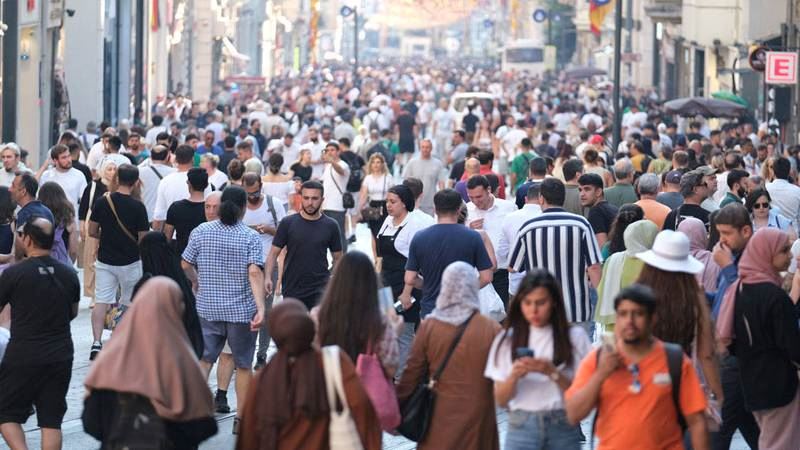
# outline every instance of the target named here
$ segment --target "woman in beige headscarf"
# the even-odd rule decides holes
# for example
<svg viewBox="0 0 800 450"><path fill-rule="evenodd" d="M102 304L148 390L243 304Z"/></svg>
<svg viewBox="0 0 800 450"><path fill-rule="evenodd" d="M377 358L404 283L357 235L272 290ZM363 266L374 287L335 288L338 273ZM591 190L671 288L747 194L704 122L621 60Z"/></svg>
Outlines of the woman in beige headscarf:
<svg viewBox="0 0 800 450"><path fill-rule="evenodd" d="M85 431L102 442L102 448L143 448L149 445L157 445L177 449L196 449L199 443L217 433L217 425L214 419L212 397L182 322L183 303L181 290L175 282L159 275L149 280L142 286L116 329L113 337L95 360L85 381L87 392L82 418ZM158 420L143 424L139 419L133 420L139 415L161 418L163 432L158 431Z"/></svg>

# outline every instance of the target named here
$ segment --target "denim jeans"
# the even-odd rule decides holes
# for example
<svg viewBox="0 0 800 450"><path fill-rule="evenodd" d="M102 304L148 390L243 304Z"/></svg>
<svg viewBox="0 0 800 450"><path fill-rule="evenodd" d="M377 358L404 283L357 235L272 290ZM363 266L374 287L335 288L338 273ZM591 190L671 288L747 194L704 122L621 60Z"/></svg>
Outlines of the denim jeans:
<svg viewBox="0 0 800 450"><path fill-rule="evenodd" d="M399 381L400 378L405 368L407 360L415 335L415 323L411 322L404 322L402 330L398 337L399 355L399 363L397 371L394 378Z"/></svg>
<svg viewBox="0 0 800 450"><path fill-rule="evenodd" d="M570 425L567 420L565 410L556 410L532 412L518 410L508 412L509 424L505 442L504 450L543 450L547 449L558 450L576 450L581 449L579 427Z"/></svg>

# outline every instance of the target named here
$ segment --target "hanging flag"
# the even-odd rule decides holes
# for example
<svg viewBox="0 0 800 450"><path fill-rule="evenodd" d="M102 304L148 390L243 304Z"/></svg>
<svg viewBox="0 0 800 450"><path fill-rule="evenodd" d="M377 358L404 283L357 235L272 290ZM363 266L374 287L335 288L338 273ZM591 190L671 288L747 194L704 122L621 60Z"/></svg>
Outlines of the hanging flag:
<svg viewBox="0 0 800 450"><path fill-rule="evenodd" d="M151 29L153 32L157 32L160 26L159 9L159 4L158 0L152 0L151 7Z"/></svg>
<svg viewBox="0 0 800 450"><path fill-rule="evenodd" d="M317 60L316 56L317 50L317 40L319 16L319 0L311 0L310 5L311 16L309 24L309 39L308 44L310 64L312 65L316 64Z"/></svg>
<svg viewBox="0 0 800 450"><path fill-rule="evenodd" d="M591 0L590 5L590 18L591 30L596 36L600 36L602 25L606 16L614 7L615 3L614 0Z"/></svg>

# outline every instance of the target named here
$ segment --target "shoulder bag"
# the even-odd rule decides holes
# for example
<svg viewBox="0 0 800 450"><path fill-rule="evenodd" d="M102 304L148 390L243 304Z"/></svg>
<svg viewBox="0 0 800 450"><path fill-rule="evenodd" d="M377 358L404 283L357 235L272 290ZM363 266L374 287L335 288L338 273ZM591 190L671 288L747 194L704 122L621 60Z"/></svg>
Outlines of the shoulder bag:
<svg viewBox="0 0 800 450"><path fill-rule="evenodd" d="M351 415L342 380L339 350L338 346L327 346L322 348L323 369L330 412L329 435L329 450L363 450L363 446L354 421ZM340 412L337 407L337 396L342 408Z"/></svg>
<svg viewBox="0 0 800 450"><path fill-rule="evenodd" d="M358 355L356 366L356 371L377 415L382 427L383 431L393 431L400 423L401 419L399 407L394 386L387 378L380 360L368 345L367 352Z"/></svg>
<svg viewBox="0 0 800 450"><path fill-rule="evenodd" d="M364 221L376 221L381 219L383 215L384 208L380 206L369 206L369 200L367 200L367 204L361 209L361 216ZM385 200L386 192L386 175L384 175L383 184L383 194L382 196Z"/></svg>
<svg viewBox="0 0 800 450"><path fill-rule="evenodd" d="M167 437L166 426L163 420L156 413L149 399L138 394L124 393L118 392L116 410L112 421L107 440L103 448L118 450L129 449L152 450L166 450L174 448Z"/></svg>
<svg viewBox="0 0 800 450"><path fill-rule="evenodd" d="M125 235L130 239L138 246L138 241L123 223L120 218L118 214L114 203L111 196L111 193L108 192L104 194L106 198L118 225Z"/></svg>
<svg viewBox="0 0 800 450"><path fill-rule="evenodd" d="M331 167L330 171L330 175L333 182L338 191L342 197L343 208L348 209L355 207L355 201L353 195L349 192L343 192L336 181L333 172L336 170Z"/></svg>
<svg viewBox="0 0 800 450"><path fill-rule="evenodd" d="M462 337L469 323L477 312L474 312L466 321L459 326L457 333L444 359L429 380L425 380L427 374L423 374L423 381L419 383L409 398L400 406L402 419L401 423L397 430L400 434L412 441L421 442L425 437L431 422L436 395L434 389L446 366Z"/></svg>

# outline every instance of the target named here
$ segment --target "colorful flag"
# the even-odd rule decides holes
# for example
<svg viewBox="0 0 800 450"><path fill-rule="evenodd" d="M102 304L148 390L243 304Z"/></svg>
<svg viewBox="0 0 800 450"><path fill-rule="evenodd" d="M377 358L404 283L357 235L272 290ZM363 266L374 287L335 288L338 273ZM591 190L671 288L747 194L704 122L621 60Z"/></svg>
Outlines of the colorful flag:
<svg viewBox="0 0 800 450"><path fill-rule="evenodd" d="M591 30L596 36L600 36L602 25L607 14L614 8L615 4L614 0L591 0L590 5L590 18Z"/></svg>
<svg viewBox="0 0 800 450"><path fill-rule="evenodd" d="M150 22L151 30L155 33L160 27L159 4L158 0L152 0L151 7L151 18Z"/></svg>

